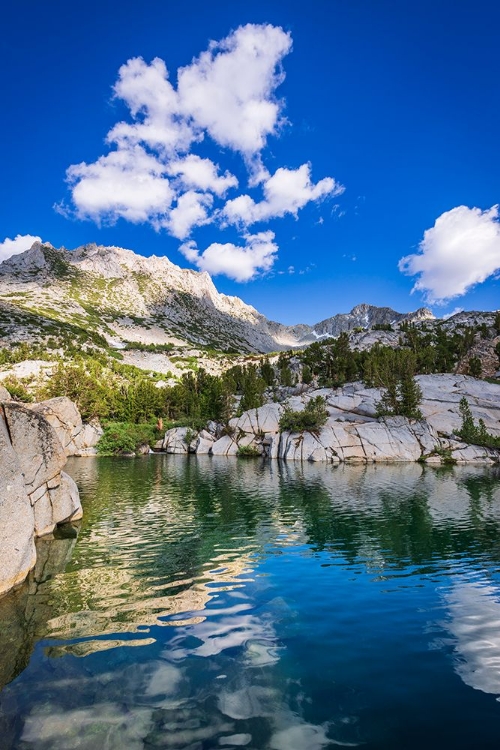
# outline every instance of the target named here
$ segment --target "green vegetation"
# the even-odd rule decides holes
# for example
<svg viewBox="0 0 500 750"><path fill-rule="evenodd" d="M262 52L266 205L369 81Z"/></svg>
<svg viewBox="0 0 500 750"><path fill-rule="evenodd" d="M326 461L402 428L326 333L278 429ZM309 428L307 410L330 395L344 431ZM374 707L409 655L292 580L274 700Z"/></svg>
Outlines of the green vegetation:
<svg viewBox="0 0 500 750"><path fill-rule="evenodd" d="M444 324L439 324L429 330L424 326L418 328L415 324L401 323L398 349L376 343L370 350L364 351L351 350L348 333L343 333L335 339L325 339L312 344L298 354L302 366L308 368L307 373L317 378L320 385L328 387L339 387L350 381L363 380L368 386L389 387L383 380L396 362L400 378L403 365L398 365L398 357L402 363L407 353L413 353L413 374L426 374L452 372L460 361L467 357L478 336L485 336L484 324L448 331ZM478 362L472 361L472 368L475 373L479 372ZM487 329L488 337L493 333L493 329ZM500 345L496 351L500 360Z"/></svg>
<svg viewBox="0 0 500 750"><path fill-rule="evenodd" d="M137 424L110 422L104 427L104 433L99 442L97 448L100 455L117 455L125 453L135 453L143 446L151 446L159 437L158 432L153 424Z"/></svg>
<svg viewBox="0 0 500 750"><path fill-rule="evenodd" d="M499 449L500 447L500 437L496 437L487 432L484 421L481 419L478 420L478 425L476 425L467 399L463 397L460 402L459 406L462 422L460 429L457 431L457 435L466 442L480 446Z"/></svg>
<svg viewBox="0 0 500 750"><path fill-rule="evenodd" d="M261 452L256 446L248 445L242 445L238 447L236 456L240 457L253 458L261 456Z"/></svg>
<svg viewBox="0 0 500 750"><path fill-rule="evenodd" d="M482 373L482 366L480 358L475 356L469 358L468 365L468 374L473 377L480 378Z"/></svg>
<svg viewBox="0 0 500 750"><path fill-rule="evenodd" d="M12 375L2 380L0 384L7 389L14 400L28 403L34 401L33 397L26 387L22 380Z"/></svg>
<svg viewBox="0 0 500 750"><path fill-rule="evenodd" d="M303 411L294 411L288 407L285 408L279 422L279 426L281 431L299 432L303 431L318 432L328 419L328 411L326 407L326 400L321 396L317 396L308 401Z"/></svg>
<svg viewBox="0 0 500 750"><path fill-rule="evenodd" d="M378 416L387 416L400 415L412 419L421 419L422 415L419 407L422 397L422 391L415 380L416 358L412 352L405 350L391 350L391 353L387 352L380 359L370 363L372 367L371 376L376 386L383 388L383 396L376 406Z"/></svg>
<svg viewBox="0 0 500 750"><path fill-rule="evenodd" d="M127 342L125 346L125 350L131 350L143 352L162 353L171 353L175 348L172 343L160 344L148 344L137 342Z"/></svg>
<svg viewBox="0 0 500 750"><path fill-rule="evenodd" d="M500 312L495 316L495 326L483 324L451 330L444 323L429 327L405 323L400 326L398 348L376 344L366 351L352 350L348 333L315 342L301 351L288 351L266 356L247 357L245 364L235 364L220 376L211 375L199 367L199 359L193 355L185 355L171 344L144 344L128 341L125 349L169 355L185 373L167 387L158 387L165 376L123 364L121 352L110 347L96 328L104 325L97 308L80 299L87 315L72 315L72 322L57 320L62 311L20 308L4 302L0 308L0 328L10 331L9 326L22 326L37 341L0 348L0 366L36 359L54 361L54 374L44 383L15 379L5 382L13 396L21 400L40 399L65 395L75 401L85 421L95 417L115 427L117 450L126 451L133 441L128 427L154 424L160 419L170 426L185 426L197 431L211 419L228 427L228 421L238 413L261 406L270 395L283 396L283 390L314 383L333 388L358 380L382 390L378 415L402 415L414 419L422 418L419 407L422 394L415 380L416 373L452 372L459 362L468 364L468 371L477 377L481 375L481 362L473 353L479 338L492 338L500 329ZM319 397L309 402L302 413L286 408L279 426L289 431L318 431L328 418L325 402ZM495 445L496 438L489 436L480 422L470 434L476 444ZM88 282L70 274L67 279L74 287L74 295L81 295L80 285ZM222 354L206 344L207 354L220 358ZM60 278L66 278L66 263L61 259ZM190 306L192 299L183 296L183 306ZM391 326L378 325L377 330L390 330ZM163 324L154 317L148 320L156 325ZM495 349L500 361L500 343ZM142 326L147 321L137 318ZM214 338L223 332L214 331Z"/></svg>

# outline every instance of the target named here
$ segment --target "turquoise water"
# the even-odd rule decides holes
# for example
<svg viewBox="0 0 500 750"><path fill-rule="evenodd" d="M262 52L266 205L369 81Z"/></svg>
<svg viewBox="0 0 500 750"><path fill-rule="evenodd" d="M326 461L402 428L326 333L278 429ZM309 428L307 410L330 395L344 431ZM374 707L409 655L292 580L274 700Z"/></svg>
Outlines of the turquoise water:
<svg viewBox="0 0 500 750"><path fill-rule="evenodd" d="M39 541L39 564L27 584L0 602L0 748L49 750L84 748L91 750L248 748L278 750L317 750L341 746L379 749L496 748L500 746L500 476L496 471L467 468L432 469L418 465L341 467L268 463L253 460L148 456L135 459L71 459L68 470L80 485L85 514L77 540L67 528L56 541Z"/></svg>

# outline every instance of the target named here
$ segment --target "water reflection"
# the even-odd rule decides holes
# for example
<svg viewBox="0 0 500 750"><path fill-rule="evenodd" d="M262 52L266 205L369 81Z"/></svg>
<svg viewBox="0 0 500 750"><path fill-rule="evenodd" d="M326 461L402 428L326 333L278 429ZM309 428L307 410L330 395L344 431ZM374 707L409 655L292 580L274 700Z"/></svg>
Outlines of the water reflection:
<svg viewBox="0 0 500 750"><path fill-rule="evenodd" d="M500 701L500 587L489 580L480 577L474 581L455 579L444 597L447 605L448 615L445 625L453 639L456 672L466 684L476 689L496 696Z"/></svg>
<svg viewBox="0 0 500 750"><path fill-rule="evenodd" d="M364 743L368 747L419 747L412 707L432 691L438 717L429 706L419 719L421 727L449 721L462 700L450 678L457 673L465 686L500 695L499 586L500 482L495 471L470 468L434 469L415 464L387 466L308 466L199 457L153 456L135 460L70 460L69 468L82 490L85 513L78 539L49 542L28 585L0 601L0 677L7 686L0 697L0 733L7 748L182 748L243 747L297 750ZM455 747L467 734L457 728Z"/></svg>

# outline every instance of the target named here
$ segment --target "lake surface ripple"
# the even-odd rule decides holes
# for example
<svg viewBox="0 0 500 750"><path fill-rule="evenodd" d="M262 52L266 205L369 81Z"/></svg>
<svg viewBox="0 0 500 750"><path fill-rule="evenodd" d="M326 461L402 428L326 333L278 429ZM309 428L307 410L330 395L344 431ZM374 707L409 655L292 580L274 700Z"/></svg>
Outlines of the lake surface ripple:
<svg viewBox="0 0 500 750"><path fill-rule="evenodd" d="M499 748L500 742L500 481L499 471L464 467L435 469L414 464L361 466L292 465L251 460L153 455L135 459L71 459L67 468L80 486L85 515L76 540L69 531L56 541L38 540L38 566L25 585L0 601L0 749L73 750L116 750L241 748L279 750L320 750L339 746L407 750L419 748Z"/></svg>

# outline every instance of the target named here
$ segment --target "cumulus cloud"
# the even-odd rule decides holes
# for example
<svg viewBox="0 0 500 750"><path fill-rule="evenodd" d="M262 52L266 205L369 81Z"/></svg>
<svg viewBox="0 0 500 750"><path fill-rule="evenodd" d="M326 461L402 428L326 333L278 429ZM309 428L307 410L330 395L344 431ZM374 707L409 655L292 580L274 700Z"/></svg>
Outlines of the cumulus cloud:
<svg viewBox="0 0 500 750"><path fill-rule="evenodd" d="M172 155L188 150L192 142L198 137L188 121L180 113L179 95L168 80L169 74L164 61L156 57L149 65L140 57L131 59L119 69L118 80L113 89L115 98L123 100L129 109L134 122L118 122L107 135L108 143L115 144L120 148L126 148L140 144L146 145L167 155Z"/></svg>
<svg viewBox="0 0 500 750"><path fill-rule="evenodd" d="M250 225L258 221L266 221L272 218L278 218L290 214L297 216L299 210L312 201L316 201L328 196L338 195L344 191L344 187L338 184L333 178L327 177L314 184L311 180L311 165L306 163L297 169L278 168L263 184L264 200L257 203L248 195L242 195L227 202L222 212L223 217L230 224Z"/></svg>
<svg viewBox="0 0 500 750"><path fill-rule="evenodd" d="M297 169L280 168L271 176L264 163L263 153L269 137L279 135L284 119L284 102L275 95L284 78L282 61L292 48L291 36L281 28L267 24L248 24L238 28L220 41L211 41L207 50L177 71L177 85L173 84L165 62L157 57L149 63L140 57L132 58L120 67L113 91L114 100L124 102L129 115L115 124L105 137L109 151L90 163L70 165L66 175L71 197L71 205L60 202L53 207L62 215L112 224L121 219L134 223L148 223L157 231L164 230L180 240L187 240L196 227L211 223L222 229L232 223L244 231L242 246L217 241L200 254L196 251L196 263L215 269L228 268L231 277L247 281L250 267L256 274L268 269L278 248L270 241L256 240L268 233L246 235L246 227L258 221L264 222L290 214L295 215L308 203L341 193L344 189L331 176L312 183L310 165L306 163ZM239 155L247 172L249 189L258 187L259 195L254 198L246 194L227 199L228 192L239 188L236 176L209 158L194 152L207 147L210 141L218 147L222 157L229 149ZM232 258L241 258L243 269L239 274L232 268ZM217 253L221 254L220 265L214 260Z"/></svg>
<svg viewBox="0 0 500 750"><path fill-rule="evenodd" d="M189 65L178 71L178 89L182 107L187 116L200 128L206 131L219 145L230 148L250 157L263 148L269 135L275 132L278 125L281 105L274 97L274 92L285 76L278 66L283 57L290 51L292 43L290 35L281 28L270 25L247 24L237 30L219 43L213 41L207 50Z"/></svg>
<svg viewBox="0 0 500 750"><path fill-rule="evenodd" d="M103 220L113 224L121 217L133 223L151 222L155 227L161 226L171 205L174 194L165 176L166 168L158 159L148 153L139 145L126 149L119 149L99 158L95 163L74 165L67 170L67 177L72 189L73 200L76 207L76 213L79 218L89 218L98 223Z"/></svg>
<svg viewBox="0 0 500 750"><path fill-rule="evenodd" d="M399 270L406 274L419 276L412 291L422 291L428 303L439 303L464 294L473 286L486 280L500 269L500 232L499 209L497 204L488 210L460 206L442 214L436 221L434 227L426 230L419 246L419 253L406 256L399 261Z"/></svg>
<svg viewBox="0 0 500 750"><path fill-rule="evenodd" d="M17 234L14 239L7 238L2 242L0 242L0 263L16 254L19 254L27 250L36 242L42 242L41 237L29 235L23 235Z"/></svg>
<svg viewBox="0 0 500 750"><path fill-rule="evenodd" d="M217 166L209 158L202 158L194 154L190 154L184 158L176 160L168 165L168 173L174 176L178 176L184 187L211 191L218 196L224 195L230 187L238 187L238 181L236 177L227 171L223 175L219 175Z"/></svg>
<svg viewBox="0 0 500 750"><path fill-rule="evenodd" d="M211 195L206 193L198 193L194 191L189 191L179 196L176 207L170 213L168 221L165 225L169 228L171 234L177 238L183 240L190 234L193 227L202 225L209 222L208 211L212 205L213 199Z"/></svg>
<svg viewBox="0 0 500 750"><path fill-rule="evenodd" d="M180 249L186 258L200 269L214 275L223 274L239 282L250 281L256 274L269 271L275 261L278 247L274 242L275 235L271 230L252 235L248 234L244 235L245 244L241 246L230 243L213 243L200 253L194 241L190 241L182 245Z"/></svg>

